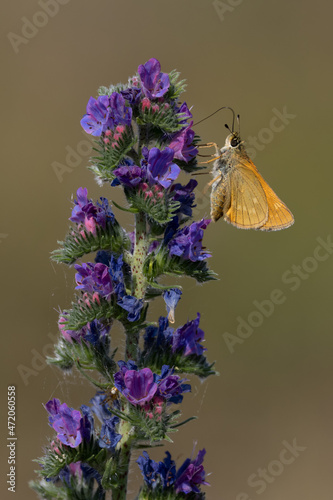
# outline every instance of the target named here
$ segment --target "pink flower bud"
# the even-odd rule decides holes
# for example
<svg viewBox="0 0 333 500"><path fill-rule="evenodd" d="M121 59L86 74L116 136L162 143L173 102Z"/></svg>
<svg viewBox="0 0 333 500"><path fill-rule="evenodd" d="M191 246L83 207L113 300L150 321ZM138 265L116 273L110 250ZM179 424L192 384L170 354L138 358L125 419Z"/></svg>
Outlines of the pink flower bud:
<svg viewBox="0 0 333 500"><path fill-rule="evenodd" d="M98 293L96 292L94 292L92 296L93 302L98 303L96 304L100 305L100 297Z"/></svg>
<svg viewBox="0 0 333 500"><path fill-rule="evenodd" d="M87 218L86 216L84 225L88 232L93 233L91 234L96 235L96 222L94 218L93 217ZM85 234L84 237L85 238L86 238Z"/></svg>
<svg viewBox="0 0 333 500"><path fill-rule="evenodd" d="M150 100L146 97L144 97L142 101L142 110L143 112L146 108L150 110L151 104Z"/></svg>

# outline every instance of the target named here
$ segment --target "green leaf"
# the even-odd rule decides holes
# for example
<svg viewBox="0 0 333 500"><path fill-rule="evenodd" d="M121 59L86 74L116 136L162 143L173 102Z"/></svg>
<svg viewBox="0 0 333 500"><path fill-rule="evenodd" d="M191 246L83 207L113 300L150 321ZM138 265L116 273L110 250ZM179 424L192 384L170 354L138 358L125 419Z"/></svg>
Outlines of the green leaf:
<svg viewBox="0 0 333 500"><path fill-rule="evenodd" d="M183 113L176 113L172 106L168 107L164 107L164 104L160 104L161 108L158 110L153 111L152 107L143 109L145 111L140 111L138 116L136 118L137 123L140 125L149 125L151 129L158 129L155 132L152 130L148 134L157 137L162 134L157 132L170 133L174 133L181 130L185 125L179 122L186 117ZM147 130L144 129L141 133L141 137L147 134Z"/></svg>
<svg viewBox="0 0 333 500"><path fill-rule="evenodd" d="M181 73L175 70L172 70L169 74L170 83L170 87L166 95L166 98L172 100L177 100L180 96L186 89L187 85L185 79L179 81L180 74Z"/></svg>
<svg viewBox="0 0 333 500"><path fill-rule="evenodd" d="M86 293L84 301L81 297L77 297L77 302L72 302L72 309L63 311L67 320L64 324L66 330L70 330L79 331L88 323L96 319L101 320L110 321L111 319L118 319L123 315L123 310L102 297L99 297L98 302L90 295Z"/></svg>
<svg viewBox="0 0 333 500"><path fill-rule="evenodd" d="M115 144L113 143L105 144L102 139L96 141L97 147L93 149L97 152L97 156L93 157L91 160L92 165L87 168L92 171L93 171L100 180L110 182L115 178L113 171L126 156L134 157L137 161L137 155L133 149L138 139L134 136L131 128L127 127L122 135Z"/></svg>
<svg viewBox="0 0 333 500"><path fill-rule="evenodd" d="M144 264L144 273L151 287L154 287L154 281L159 275L168 274L175 276L181 276L186 275L193 278L198 282L202 283L211 280L215 280L217 275L213 271L209 269L205 260L194 262L188 259L183 259L180 257L174 256L170 257L168 250L165 246L161 246L160 250L155 254L149 254Z"/></svg>
<svg viewBox="0 0 333 500"><path fill-rule="evenodd" d="M146 213L151 221L160 225L164 225L172 220L180 206L180 202L174 201L172 196L168 196L165 192L161 198L156 197L152 190L152 197L147 196L147 192L128 189L125 189L125 194L130 205L138 211Z"/></svg>
<svg viewBox="0 0 333 500"><path fill-rule="evenodd" d="M60 247L51 253L51 259L58 263L73 264L76 260L84 255L101 250L108 250L117 253L122 253L126 249L130 248L130 242L126 233L116 220L112 223L108 223L105 229L99 226L96 227L96 235L84 229L79 231L77 228L72 229L66 236L64 241L58 241Z"/></svg>
<svg viewBox="0 0 333 500"><path fill-rule="evenodd" d="M112 381L111 376L117 369L116 363L113 360L115 350L110 356L110 337L106 336L104 341L95 345L83 339L79 342L78 342L73 339L71 343L60 337L58 342L55 346L55 352L54 357L47 357L47 362L50 364L55 365L65 371L71 369L73 366L80 367L80 371L85 370L97 370L103 375L108 382ZM89 379L96 387L100 388L101 384L96 382L96 384L90 377Z"/></svg>

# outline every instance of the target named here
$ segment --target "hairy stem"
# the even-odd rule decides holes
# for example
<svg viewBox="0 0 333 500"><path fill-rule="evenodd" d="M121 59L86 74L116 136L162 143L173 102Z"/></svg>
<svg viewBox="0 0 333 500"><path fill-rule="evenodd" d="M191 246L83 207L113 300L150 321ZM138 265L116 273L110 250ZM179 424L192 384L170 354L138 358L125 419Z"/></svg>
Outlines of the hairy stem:
<svg viewBox="0 0 333 500"><path fill-rule="evenodd" d="M146 279L143 273L143 266L147 253L149 244L147 232L147 223L145 213L139 213L135 215L135 243L133 256L131 264L133 283L133 287L132 294L138 299L143 299L145 295L146 283ZM139 341L139 330L135 329L127 331L126 344L126 360L131 359L136 361Z"/></svg>
<svg viewBox="0 0 333 500"><path fill-rule="evenodd" d="M117 447L120 451L118 458L117 470L118 482L117 487L112 489L112 500L126 500L127 486L128 477L130 460L131 452L131 443L132 439L131 432L132 425L128 422L123 419L119 427L119 431L122 435L122 438L119 443Z"/></svg>
<svg viewBox="0 0 333 500"><path fill-rule="evenodd" d="M147 254L148 248L148 244L147 227L146 218L145 214L141 212L135 215L135 244L132 265L133 287L134 285L134 296L139 299L143 299L145 294L146 280L143 274L143 264Z"/></svg>
<svg viewBox="0 0 333 500"><path fill-rule="evenodd" d="M149 245L147 230L147 223L145 213L139 213L135 215L135 243L133 257L131 261L131 266L133 282L133 288L132 293L138 299L144 299L146 286L146 280L143 273L143 266L147 253ZM126 499L127 484L131 452L132 437L131 432L132 424L122 419L118 432L123 436L117 447L119 451L118 466L119 475L117 488L112 490L112 500L122 500ZM131 359L136 361L137 357L139 341L139 335L140 331L137 327L126 331L126 350L125 357L126 361Z"/></svg>

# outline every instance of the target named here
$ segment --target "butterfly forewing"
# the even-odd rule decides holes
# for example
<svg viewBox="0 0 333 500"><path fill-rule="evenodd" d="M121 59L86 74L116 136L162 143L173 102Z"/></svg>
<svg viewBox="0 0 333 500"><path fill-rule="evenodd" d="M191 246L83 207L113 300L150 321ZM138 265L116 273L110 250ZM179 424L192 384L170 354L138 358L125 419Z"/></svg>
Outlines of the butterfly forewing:
<svg viewBox="0 0 333 500"><path fill-rule="evenodd" d="M239 165L232 168L226 177L226 182L231 183L227 191L230 195L230 201L227 205L227 198L224 210L224 219L239 228L248 229L257 229L264 225L268 218L268 206L266 196L263 188L255 172L246 165L237 164Z"/></svg>

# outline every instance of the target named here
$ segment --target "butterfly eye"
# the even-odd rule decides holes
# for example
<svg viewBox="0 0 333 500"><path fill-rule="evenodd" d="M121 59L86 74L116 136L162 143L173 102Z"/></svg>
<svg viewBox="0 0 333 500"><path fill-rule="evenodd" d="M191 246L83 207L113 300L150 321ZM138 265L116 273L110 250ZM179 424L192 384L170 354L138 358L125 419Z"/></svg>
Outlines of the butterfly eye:
<svg viewBox="0 0 333 500"><path fill-rule="evenodd" d="M230 144L233 148L234 147L238 146L239 142L237 138L234 137L231 141Z"/></svg>

